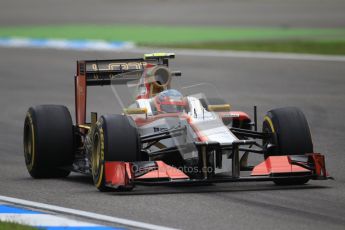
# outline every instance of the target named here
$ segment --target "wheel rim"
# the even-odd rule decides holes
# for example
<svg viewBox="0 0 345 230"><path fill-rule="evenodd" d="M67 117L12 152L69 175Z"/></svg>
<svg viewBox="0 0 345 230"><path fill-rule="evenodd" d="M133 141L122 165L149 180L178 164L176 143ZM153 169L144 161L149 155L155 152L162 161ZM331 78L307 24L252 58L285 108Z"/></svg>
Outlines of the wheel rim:
<svg viewBox="0 0 345 230"><path fill-rule="evenodd" d="M269 156L274 155L275 151L274 153L275 150L269 150L268 147L270 145L274 145L276 146L277 144L273 135L270 139L263 139L263 145L265 149L266 147L266 154L263 156L266 158ZM275 128L274 128L272 120L267 116L265 116L263 125L263 129L262 132L265 133L269 133L269 132L273 134L274 136L276 133Z"/></svg>
<svg viewBox="0 0 345 230"><path fill-rule="evenodd" d="M101 150L101 145L99 135L97 132L94 136L94 142L92 154L92 172L95 179L99 177L100 172L100 168Z"/></svg>
<svg viewBox="0 0 345 230"><path fill-rule="evenodd" d="M94 134L93 139L92 158L92 163L91 161L93 179L95 186L98 188L102 187L103 179L103 175L104 147L104 142L103 131L104 130L100 129Z"/></svg>
<svg viewBox="0 0 345 230"><path fill-rule="evenodd" d="M35 149L34 136L34 132L32 122L30 117L28 117L25 123L24 130L24 150L25 162L28 169L29 170L31 170L33 167L34 162L35 158Z"/></svg>

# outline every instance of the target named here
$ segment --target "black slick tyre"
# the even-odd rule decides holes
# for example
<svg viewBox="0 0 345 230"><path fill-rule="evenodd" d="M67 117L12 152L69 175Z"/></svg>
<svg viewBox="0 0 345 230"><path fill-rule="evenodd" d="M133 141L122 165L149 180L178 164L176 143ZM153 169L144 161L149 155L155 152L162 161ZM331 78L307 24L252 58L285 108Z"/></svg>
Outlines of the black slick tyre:
<svg viewBox="0 0 345 230"><path fill-rule="evenodd" d="M46 178L65 177L69 175L73 159L74 144L73 137L73 126L70 113L65 106L57 105L38 105L40 106L30 107L27 113L24 124L24 148L25 164L30 175L34 178Z"/></svg>
<svg viewBox="0 0 345 230"><path fill-rule="evenodd" d="M105 161L116 161L131 162L140 161L141 148L140 139L136 126L132 118L124 115L102 115L100 118L95 127L92 135L93 143L91 160L93 181L96 187L101 191L129 190L133 187L126 187L110 188L105 185L105 167L104 165Z"/></svg>
<svg viewBox="0 0 345 230"><path fill-rule="evenodd" d="M307 153L313 153L313 145L309 128L307 121L302 111L295 107L286 107L270 110L265 117L263 123L263 132L269 132L273 133L273 137L269 140L264 141L264 145L272 144L274 147L269 149L265 154L265 158L272 156L299 155L303 155ZM274 183L281 185L296 185L308 183L308 179L300 178L302 179L286 179L274 180Z"/></svg>

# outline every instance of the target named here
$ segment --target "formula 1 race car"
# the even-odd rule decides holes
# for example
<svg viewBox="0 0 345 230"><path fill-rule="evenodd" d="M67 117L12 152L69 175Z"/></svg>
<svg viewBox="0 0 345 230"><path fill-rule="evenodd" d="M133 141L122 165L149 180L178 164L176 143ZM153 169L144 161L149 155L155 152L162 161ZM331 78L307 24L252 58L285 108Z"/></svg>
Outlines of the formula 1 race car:
<svg viewBox="0 0 345 230"><path fill-rule="evenodd" d="M136 185L201 184L247 181L272 181L279 185L298 185L306 183L310 180L324 180L329 178L325 165L324 156L314 152L311 136L306 118L299 108L287 107L270 110L264 118L261 131L257 130L257 114L255 105L253 120L246 113L231 110L230 105L219 97L209 97L207 91L218 92L208 85L201 92L199 84L194 87L184 87L179 90L172 87L172 78L181 78L181 72L169 70L169 60L176 56L170 53L146 54L144 58L132 59L98 60L78 61L75 79L75 104L76 122L74 126L69 110L63 105L43 105L30 107L27 113L24 126L24 151L26 167L30 175L35 178L67 177L71 171L92 175L95 186L101 191L130 190ZM109 85L114 88L114 98L119 99L123 112L119 114L109 114L98 116L97 112L91 112L90 122L86 122L86 110L87 86ZM260 162L254 165L249 165L248 156L253 153L261 155ZM124 94L117 87L129 88L133 91L121 99Z"/></svg>

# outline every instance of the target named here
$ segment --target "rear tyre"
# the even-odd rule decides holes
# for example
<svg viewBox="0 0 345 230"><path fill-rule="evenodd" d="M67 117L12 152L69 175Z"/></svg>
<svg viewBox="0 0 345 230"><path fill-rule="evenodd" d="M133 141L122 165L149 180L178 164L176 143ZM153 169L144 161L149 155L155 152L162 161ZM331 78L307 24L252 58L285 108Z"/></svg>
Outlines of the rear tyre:
<svg viewBox="0 0 345 230"><path fill-rule="evenodd" d="M118 190L125 190L127 191L133 189L128 187L124 188L121 187L114 189L105 186L105 176L104 161L115 161L132 162L141 160L141 146L139 134L132 118L124 115L105 115L100 117L96 127L92 133L93 141L92 155L91 159L93 180L96 187L102 192Z"/></svg>
<svg viewBox="0 0 345 230"><path fill-rule="evenodd" d="M269 140L263 142L264 146L267 146L269 143L275 147L269 149L265 154L265 158L272 156L300 155L308 153L313 153L313 145L309 128L307 121L302 111L295 107L285 107L282 108L270 110L267 114L264 119L263 126L263 132L273 132L273 137ZM281 179L279 180L274 180L274 183L278 185L298 185L307 183L309 179Z"/></svg>
<svg viewBox="0 0 345 230"><path fill-rule="evenodd" d="M44 178L67 177L70 173L69 169L72 165L74 144L73 137L73 126L71 116L68 110L65 106L55 105L41 105L29 108L24 123L24 153L26 166L29 173L33 178Z"/></svg>

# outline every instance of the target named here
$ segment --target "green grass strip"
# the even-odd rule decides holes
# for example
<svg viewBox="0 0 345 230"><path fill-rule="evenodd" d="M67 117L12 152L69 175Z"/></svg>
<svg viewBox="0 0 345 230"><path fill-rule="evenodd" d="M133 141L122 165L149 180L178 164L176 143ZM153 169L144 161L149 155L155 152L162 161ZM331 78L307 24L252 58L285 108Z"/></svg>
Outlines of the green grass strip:
<svg viewBox="0 0 345 230"><path fill-rule="evenodd" d="M14 223L6 222L0 222L0 230L37 230L37 228L32 227L18 224Z"/></svg>
<svg viewBox="0 0 345 230"><path fill-rule="evenodd" d="M0 27L0 37L14 37L52 39L89 39L113 41L132 41L139 45L146 46L180 48L205 49L258 51L281 52L328 54L345 54L345 28L335 28L331 29L325 28L280 28L264 27L260 28L238 27L205 27L197 26L193 27L181 26L159 26L137 25L59 25L55 26L33 26L11 27Z"/></svg>
<svg viewBox="0 0 345 230"><path fill-rule="evenodd" d="M337 55L345 55L345 41L309 41L287 40L276 40L272 41L246 41L242 42L240 41L216 42L194 43L176 44L166 45L162 45L162 47L173 48L202 49L223 50L250 51L273 52L298 53L318 54ZM156 46L158 45L151 44L151 46Z"/></svg>
<svg viewBox="0 0 345 230"><path fill-rule="evenodd" d="M63 25L59 26L4 27L0 27L0 37L19 37L42 38L77 39L99 39L111 41L132 41L141 44L173 44L209 42L240 41L244 40L248 41L285 39L312 40L345 40L345 29L319 29L297 28L253 28L203 27L153 26L131 25Z"/></svg>

